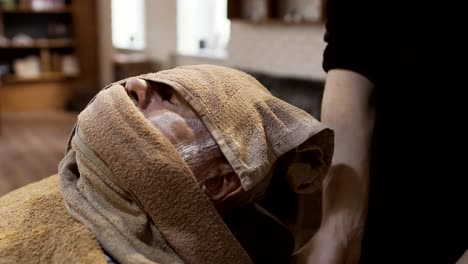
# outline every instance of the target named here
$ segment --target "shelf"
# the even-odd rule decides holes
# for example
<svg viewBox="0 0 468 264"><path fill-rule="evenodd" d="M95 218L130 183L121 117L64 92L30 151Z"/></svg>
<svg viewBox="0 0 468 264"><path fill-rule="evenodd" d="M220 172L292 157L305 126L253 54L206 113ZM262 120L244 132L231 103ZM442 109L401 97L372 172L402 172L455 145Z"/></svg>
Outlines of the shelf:
<svg viewBox="0 0 468 264"><path fill-rule="evenodd" d="M65 14L73 12L72 7L68 6L67 7L50 9L39 10L35 10L31 8L25 8L5 9L1 9L0 7L0 12L6 14Z"/></svg>
<svg viewBox="0 0 468 264"><path fill-rule="evenodd" d="M228 19L233 22L237 22L254 25L279 25L292 26L301 25L305 26L310 25L315 25L320 26L325 24L325 0L292 1L286 0L264 0L258 1L240 0L228 0ZM290 16L291 20L284 18L289 18Z"/></svg>
<svg viewBox="0 0 468 264"><path fill-rule="evenodd" d="M306 20L298 21L289 21L282 19L278 18L274 18L259 20L258 21L250 19L242 18L230 18L231 22L236 22L252 24L265 25L324 25L324 22L319 20L315 21L310 20L310 21Z"/></svg>
<svg viewBox="0 0 468 264"><path fill-rule="evenodd" d="M94 0L10 0L6 1L0 0L0 35L2 35L0 42L0 56L1 66L6 65L8 75L0 77L1 107L9 111L37 111L66 108L69 103L80 105L79 98L74 97L78 87L91 92L99 89L99 56L98 51L99 37L96 30L100 14L98 1ZM20 76L29 76L25 70L34 65L35 69L39 68L41 73L28 78ZM54 5L55 9L48 3L63 3L61 6ZM71 70L76 61L76 73ZM30 37L18 38L22 33ZM47 9L37 10L41 7L50 7ZM73 56L69 62L66 56ZM16 45L21 42L27 45ZM12 41L15 36L18 41Z"/></svg>
<svg viewBox="0 0 468 264"><path fill-rule="evenodd" d="M0 49L24 49L45 48L62 48L71 47L75 46L73 40L65 39L51 39L47 40L35 40L32 44L28 45L8 44L10 45L0 45Z"/></svg>
<svg viewBox="0 0 468 264"><path fill-rule="evenodd" d="M4 84L11 84L29 82L37 82L58 81L66 80L76 78L79 76L67 75L66 75L60 72L44 72L39 75L40 76L34 77L19 77L12 74L4 76L3 79Z"/></svg>

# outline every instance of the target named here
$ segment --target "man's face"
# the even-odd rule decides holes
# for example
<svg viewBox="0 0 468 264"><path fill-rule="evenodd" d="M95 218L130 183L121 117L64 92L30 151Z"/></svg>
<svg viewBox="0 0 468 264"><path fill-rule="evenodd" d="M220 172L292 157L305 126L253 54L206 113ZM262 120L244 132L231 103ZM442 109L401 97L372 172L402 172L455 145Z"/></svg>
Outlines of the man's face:
<svg viewBox="0 0 468 264"><path fill-rule="evenodd" d="M197 179L201 182L211 172L210 168L214 165L222 165L220 161L224 158L217 144L190 105L175 91L169 86L162 84L150 82L137 78L133 78L126 83L125 88L128 94L137 107L156 129L160 130L164 136L168 138L191 169Z"/></svg>
<svg viewBox="0 0 468 264"><path fill-rule="evenodd" d="M136 78L128 80L125 86L126 91L137 107L155 128L159 129L165 137L167 137L190 168L205 194L216 204L218 209L221 213L230 206L235 208L235 204L227 205L220 203L229 196L236 197L242 193L239 177L234 172L231 166L227 161L215 141L191 106L175 91L169 86L162 84L150 82Z"/></svg>
<svg viewBox="0 0 468 264"><path fill-rule="evenodd" d="M130 97L135 103L138 108L148 120L168 138L173 145L177 146L183 144L193 144L197 138L204 135L199 135L200 132L195 133L193 126L188 125L201 122L196 114L188 103L176 92L169 86L162 84L150 82L137 78L133 78L126 83L125 87Z"/></svg>

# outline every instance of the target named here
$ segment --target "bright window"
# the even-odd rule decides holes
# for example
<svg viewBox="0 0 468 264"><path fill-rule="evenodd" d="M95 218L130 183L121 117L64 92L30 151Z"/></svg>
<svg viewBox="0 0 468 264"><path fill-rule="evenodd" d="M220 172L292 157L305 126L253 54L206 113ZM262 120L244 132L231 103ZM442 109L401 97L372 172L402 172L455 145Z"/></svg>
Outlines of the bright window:
<svg viewBox="0 0 468 264"><path fill-rule="evenodd" d="M144 49L146 45L145 30L145 0L112 0L111 4L112 26L112 43L115 48L125 49L140 50Z"/></svg>
<svg viewBox="0 0 468 264"><path fill-rule="evenodd" d="M224 54L226 50L229 39L230 31L230 22L227 18L227 0L177 0L177 52L184 54L199 54L204 52L214 54Z"/></svg>

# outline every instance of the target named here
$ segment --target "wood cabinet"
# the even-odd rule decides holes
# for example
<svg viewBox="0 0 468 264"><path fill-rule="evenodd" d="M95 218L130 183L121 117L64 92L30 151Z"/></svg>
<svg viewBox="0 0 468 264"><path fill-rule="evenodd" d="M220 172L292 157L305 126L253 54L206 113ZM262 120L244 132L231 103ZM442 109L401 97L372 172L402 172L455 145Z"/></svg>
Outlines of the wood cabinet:
<svg viewBox="0 0 468 264"><path fill-rule="evenodd" d="M231 20L252 23L283 24L319 24L324 22L324 10L325 0L228 0L228 18Z"/></svg>
<svg viewBox="0 0 468 264"><path fill-rule="evenodd" d="M32 111L64 109L78 89L98 90L98 83L97 24L95 2L91 0L58 0L54 1L34 0L11 0L0 3L0 72L2 72L2 85L0 91L0 110L7 111Z"/></svg>

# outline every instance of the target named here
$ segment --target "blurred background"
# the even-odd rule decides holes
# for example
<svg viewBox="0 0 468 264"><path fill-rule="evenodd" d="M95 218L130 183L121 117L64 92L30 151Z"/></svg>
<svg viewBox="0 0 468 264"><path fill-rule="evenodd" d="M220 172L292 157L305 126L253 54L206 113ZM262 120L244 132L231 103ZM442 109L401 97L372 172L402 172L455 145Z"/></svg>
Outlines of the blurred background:
<svg viewBox="0 0 468 264"><path fill-rule="evenodd" d="M324 28L324 0L90 0L0 0L0 196L12 190L56 173L58 164L64 153L68 137L78 114L100 89L111 82L130 76L172 68L180 65L199 64L212 64L225 65L243 70L253 75L276 95L318 117L325 74L321 67L322 54L325 44L323 40Z"/></svg>

